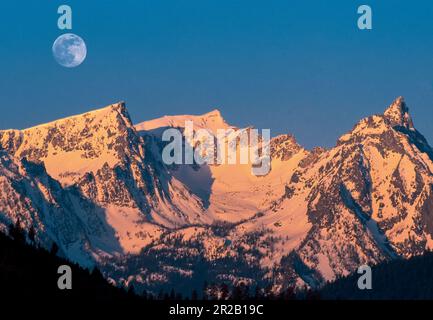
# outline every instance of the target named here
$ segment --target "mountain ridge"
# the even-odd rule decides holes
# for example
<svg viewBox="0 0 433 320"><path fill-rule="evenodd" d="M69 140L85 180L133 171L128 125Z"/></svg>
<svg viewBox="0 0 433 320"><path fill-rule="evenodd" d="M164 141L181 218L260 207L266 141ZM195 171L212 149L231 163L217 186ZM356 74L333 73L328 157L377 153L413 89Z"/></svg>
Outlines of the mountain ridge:
<svg viewBox="0 0 433 320"><path fill-rule="evenodd" d="M36 224L37 237L48 246L52 242L58 243L65 256L81 264L97 264L114 283L136 286L158 291L158 286L194 281L194 276L198 271L191 264L197 263L206 268L214 268L211 280L268 284L278 291L294 285L316 287L352 272L361 264L375 264L400 257L408 258L433 248L433 151L424 137L416 130L403 97L398 97L383 113L364 118L338 139L334 148L306 150L289 134L271 137L271 169L266 176L251 176L251 164L194 165L166 165L161 158L162 149L168 143L161 140L161 133L168 128L183 128L186 121L193 121L195 129L206 129L214 135L217 129L249 130L229 125L217 109L203 115L166 116L133 125L125 105L121 102L101 109L22 130L0 130L0 148L4 154L4 169L0 171L0 179L6 187L0 197L1 224L6 231L6 225L21 220L27 229ZM62 226L56 226L46 220L48 211L53 218L66 211L69 215ZM72 241L60 240L58 235L71 231ZM17 187L18 180L35 186L25 189ZM14 206L24 208L17 214L13 212ZM10 204L11 195L16 199L15 204Z"/></svg>

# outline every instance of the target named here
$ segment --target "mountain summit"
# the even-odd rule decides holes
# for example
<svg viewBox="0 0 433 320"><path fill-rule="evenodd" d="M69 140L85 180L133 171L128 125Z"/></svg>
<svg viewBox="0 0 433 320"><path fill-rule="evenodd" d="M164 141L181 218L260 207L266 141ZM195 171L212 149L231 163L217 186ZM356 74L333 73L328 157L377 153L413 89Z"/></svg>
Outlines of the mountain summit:
<svg viewBox="0 0 433 320"><path fill-rule="evenodd" d="M185 121L192 121L194 126L194 130L201 129L205 129L210 130L214 135L218 129L227 129L232 127L225 120L222 116L219 110L215 109L215 110L209 112L202 115L187 115L165 116L152 120L143 122L135 125L135 128L139 131L150 131L152 130L170 127L177 128L185 128Z"/></svg>
<svg viewBox="0 0 433 320"><path fill-rule="evenodd" d="M80 115L73 116L22 130L8 130L0 131L0 141L3 148L13 155L19 158L26 158L31 161L38 162L43 162L49 174L64 184L71 184L88 172L94 172L107 163L112 166L123 157L128 150L139 153L137 139L134 135L134 129L124 103L117 103L107 107Z"/></svg>
<svg viewBox="0 0 433 320"><path fill-rule="evenodd" d="M385 118L387 119L392 126L399 126L404 127L408 129L413 129L413 123L411 118L409 114L409 109L406 104L403 97L400 96L388 107L384 113Z"/></svg>

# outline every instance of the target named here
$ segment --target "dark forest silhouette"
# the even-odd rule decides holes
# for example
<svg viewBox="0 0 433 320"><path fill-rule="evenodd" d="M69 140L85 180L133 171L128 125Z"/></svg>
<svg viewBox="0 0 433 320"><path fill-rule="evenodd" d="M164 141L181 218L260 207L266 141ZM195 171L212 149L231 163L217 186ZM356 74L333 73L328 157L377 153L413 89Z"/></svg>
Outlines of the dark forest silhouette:
<svg viewBox="0 0 433 320"><path fill-rule="evenodd" d="M277 294L272 291L270 287L250 286L241 283L235 286L225 283L210 283L204 282L200 290L193 288L190 294L186 295L176 291L176 288L162 289L157 293L144 291L138 292L131 286L125 289L114 287L105 280L98 268L90 271L57 256L58 247L54 244L50 251L37 246L32 228L26 235L18 222L9 228L9 236L0 232L0 295L9 299L28 297L46 299L70 299L86 301L128 301L137 302L141 301L164 300L176 301L185 300L312 300L335 299L339 300L352 299L433 299L433 252L427 252L423 255L414 257L408 260L395 260L383 263L372 267L373 290L359 290L357 284L359 275L356 273L327 284L319 291L307 289L296 290L290 287ZM73 290L61 290L56 286L59 275L56 268L66 263L72 268L73 280Z"/></svg>

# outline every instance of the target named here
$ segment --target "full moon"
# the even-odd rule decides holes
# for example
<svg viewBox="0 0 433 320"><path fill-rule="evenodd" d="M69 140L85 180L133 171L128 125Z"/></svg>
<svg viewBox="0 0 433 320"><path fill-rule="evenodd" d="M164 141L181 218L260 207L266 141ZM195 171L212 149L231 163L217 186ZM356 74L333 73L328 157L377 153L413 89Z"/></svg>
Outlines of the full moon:
<svg viewBox="0 0 433 320"><path fill-rule="evenodd" d="M82 38L72 33L67 33L69 34L64 34L58 37L53 44L52 49L54 57L59 64L65 67L71 68L79 66L85 59L87 52L86 45Z"/></svg>

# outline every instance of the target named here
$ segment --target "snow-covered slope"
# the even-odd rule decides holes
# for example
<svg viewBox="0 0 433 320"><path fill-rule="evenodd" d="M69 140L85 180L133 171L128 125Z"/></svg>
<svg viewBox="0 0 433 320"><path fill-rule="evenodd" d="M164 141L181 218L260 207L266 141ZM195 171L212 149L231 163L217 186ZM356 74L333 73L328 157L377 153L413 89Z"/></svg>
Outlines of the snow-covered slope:
<svg viewBox="0 0 433 320"><path fill-rule="evenodd" d="M93 260L91 256L90 242L86 232L86 227L81 218L87 215L89 220L95 218L92 225L95 234L102 233L104 227L97 219L98 208L90 203L86 203L76 192L66 192L57 181L53 180L46 172L43 166L29 162L25 159L20 161L11 157L4 151L0 151L0 228L6 233L7 226L20 221L22 227L27 230L34 229L35 237L40 244L48 249L55 243L59 246L61 253L74 261L78 261L85 266L93 266ZM82 201L83 207L77 206ZM115 240L111 245L115 246Z"/></svg>

